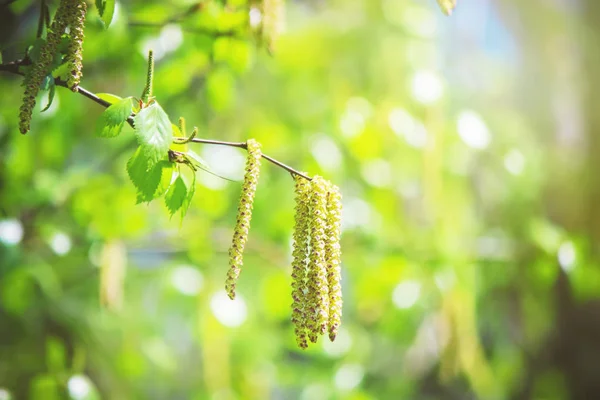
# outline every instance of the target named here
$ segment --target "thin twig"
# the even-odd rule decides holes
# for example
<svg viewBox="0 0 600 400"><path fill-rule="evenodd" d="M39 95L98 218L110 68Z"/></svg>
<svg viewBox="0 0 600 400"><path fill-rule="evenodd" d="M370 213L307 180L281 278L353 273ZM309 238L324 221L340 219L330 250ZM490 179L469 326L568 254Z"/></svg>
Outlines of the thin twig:
<svg viewBox="0 0 600 400"><path fill-rule="evenodd" d="M198 143L227 146L241 148L247 150L247 144L244 142L230 142L208 139L194 138L190 141ZM263 153L262 157L277 166L289 172L293 175L299 176L308 180L312 180L312 178L277 160ZM106 108L112 105L110 102L102 99L86 89L80 86L76 87L76 92L102 106ZM29 63L25 60L18 60L16 61L0 64L0 71L8 72L19 75L24 75L17 69L22 65L26 65ZM69 89L67 82L57 78L55 81L55 85ZM131 115L127 120L127 121L131 127L134 127L134 121Z"/></svg>
<svg viewBox="0 0 600 400"><path fill-rule="evenodd" d="M190 141L200 143L226 146L247 149L247 144L244 142L231 142L212 140L198 138L194 138ZM262 157L277 166L288 171L293 175L296 175L308 180L312 180L312 178L279 161L265 154L262 154Z"/></svg>

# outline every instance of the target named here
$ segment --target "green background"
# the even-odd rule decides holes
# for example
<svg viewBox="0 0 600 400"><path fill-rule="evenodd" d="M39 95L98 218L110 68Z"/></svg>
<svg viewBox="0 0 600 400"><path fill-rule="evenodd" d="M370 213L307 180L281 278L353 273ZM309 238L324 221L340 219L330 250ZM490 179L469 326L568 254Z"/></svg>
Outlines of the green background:
<svg viewBox="0 0 600 400"><path fill-rule="evenodd" d="M341 330L335 343L321 341L304 352L296 347L291 322L290 263L294 205L293 181L288 173L264 162L236 301L230 302L223 290L245 156L241 149L191 143L214 171L232 182L200 171L195 196L185 219L170 218L161 200L136 206L136 194L124 167L137 146L130 126L115 140L95 137L96 123L103 107L59 87L52 107L40 115L41 96L28 135L18 134L18 110L22 93L20 77L0 72L0 399L423 399L585 399L597 393L600 352L600 257L600 177L597 172L600 122L599 36L600 6L597 0L564 1L462 0L452 17L444 17L433 0L288 0L281 22L284 31L269 50L247 26L249 4L244 1L204 1L199 9L183 17L190 1L118 1L114 21L106 31L90 3L85 33L82 86L93 92L139 97L144 87L147 49L153 49L156 59L154 95L174 122L181 116L205 138L230 141L259 140L265 153L312 175L319 174L340 186L344 200L342 248L344 309ZM19 58L34 40L39 2L21 0L0 6L0 47L5 63Z"/></svg>

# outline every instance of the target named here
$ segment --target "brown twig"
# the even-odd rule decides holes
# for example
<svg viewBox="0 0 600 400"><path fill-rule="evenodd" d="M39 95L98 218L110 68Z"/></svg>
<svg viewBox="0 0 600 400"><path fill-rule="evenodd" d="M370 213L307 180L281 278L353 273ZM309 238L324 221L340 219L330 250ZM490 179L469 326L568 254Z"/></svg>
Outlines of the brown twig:
<svg viewBox="0 0 600 400"><path fill-rule="evenodd" d="M247 150L247 144L244 142L231 142L208 139L194 138L190 142L206 144L218 145L241 148ZM0 64L0 71L8 72L19 75L23 75L23 73L19 71L19 67L22 66L29 65L29 60L18 60L16 61ZM277 166L289 172L293 175L299 176L308 180L312 180L312 178L293 168L263 153L262 157ZM112 105L111 103L102 99L86 89L78 85L76 92L102 106L106 108ZM57 78L55 81L55 85L68 88L67 82ZM134 127L134 120L132 115L126 120L131 127Z"/></svg>

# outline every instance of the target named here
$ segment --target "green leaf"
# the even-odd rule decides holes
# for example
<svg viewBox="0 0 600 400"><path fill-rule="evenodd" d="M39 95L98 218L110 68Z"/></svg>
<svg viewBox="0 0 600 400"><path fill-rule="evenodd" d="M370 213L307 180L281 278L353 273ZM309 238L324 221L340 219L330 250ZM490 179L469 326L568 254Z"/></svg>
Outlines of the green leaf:
<svg viewBox="0 0 600 400"><path fill-rule="evenodd" d="M158 163L157 165L161 165L162 170L161 179L159 183L156 191L154 194L155 198L162 196L167 190L171 184L174 170L173 163L167 160L165 160Z"/></svg>
<svg viewBox="0 0 600 400"><path fill-rule="evenodd" d="M103 100L104 100L112 104L116 103L122 99L121 97L113 94L107 93L96 93L96 96Z"/></svg>
<svg viewBox="0 0 600 400"><path fill-rule="evenodd" d="M71 69L71 68L68 62L59 65L52 70L52 76L56 78L62 77L65 81L67 78L67 74L69 74Z"/></svg>
<svg viewBox="0 0 600 400"><path fill-rule="evenodd" d="M115 9L115 0L95 0L95 4L105 29L107 29L112 21Z"/></svg>
<svg viewBox="0 0 600 400"><path fill-rule="evenodd" d="M196 179L195 171L192 170L192 182L190 186L188 188L187 194L181 207L181 220L184 220L183 219L187 213L193 197L195 193Z"/></svg>
<svg viewBox="0 0 600 400"><path fill-rule="evenodd" d="M165 203L170 213L171 217L182 207L188 195L188 190L184 181L180 174L173 183L168 189L165 196Z"/></svg>
<svg viewBox="0 0 600 400"><path fill-rule="evenodd" d="M31 60L34 64L38 62L40 57L41 49L45 44L46 40L42 38L37 38L29 49L28 53L27 54Z"/></svg>
<svg viewBox="0 0 600 400"><path fill-rule="evenodd" d="M118 101L107 108L102 114L100 118L97 131L97 135L103 137L114 137L120 134L122 128L127 118L131 115L132 107L132 97L128 97Z"/></svg>
<svg viewBox="0 0 600 400"><path fill-rule="evenodd" d="M44 91L49 90L52 85L54 85L54 78L51 76L53 75L46 75L43 80L40 86L40 90Z"/></svg>
<svg viewBox="0 0 600 400"><path fill-rule="evenodd" d="M148 202L163 194L170 183L173 169L171 161L163 160L149 168L147 159L144 155L142 149L138 148L127 164L127 172L138 193L137 199L137 203Z"/></svg>
<svg viewBox="0 0 600 400"><path fill-rule="evenodd" d="M44 112L48 110L52 104L55 94L55 87L54 80L52 77L52 82L49 87L48 92L48 104L43 108L41 112Z"/></svg>
<svg viewBox="0 0 600 400"><path fill-rule="evenodd" d="M172 141L173 135L172 126L167 115L156 101L149 106L142 109L139 113L135 115L135 131L139 142L151 166L166 156Z"/></svg>

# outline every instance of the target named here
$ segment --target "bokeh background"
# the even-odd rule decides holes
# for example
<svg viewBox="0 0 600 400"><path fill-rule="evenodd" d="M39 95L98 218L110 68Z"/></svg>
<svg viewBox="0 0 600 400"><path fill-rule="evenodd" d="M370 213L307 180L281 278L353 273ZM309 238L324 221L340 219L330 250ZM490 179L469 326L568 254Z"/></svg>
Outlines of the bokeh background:
<svg viewBox="0 0 600 400"><path fill-rule="evenodd" d="M279 22L282 34L269 46L255 37L262 15L244 0L204 0L195 12L186 14L192 1L120 1L111 27L104 31L95 11L90 11L85 31L83 87L90 91L139 96L144 86L147 49L153 48L157 61L154 93L173 121L182 116L206 138L235 141L257 138L266 153L301 170L325 176L340 186L344 197L343 234L343 326L335 343L322 340L305 352L296 347L290 320L290 260L294 202L293 182L287 172L264 163L237 300L229 301L223 289L245 155L240 149L193 144L213 170L232 182L200 171L196 195L185 220L170 219L162 203L135 206L135 193L124 168L136 145L129 126L118 139L98 139L94 133L101 106L59 87L50 110L35 114L30 134L18 134L18 109L22 92L20 77L0 72L0 399L435 399L590 399L600 392L600 257L600 158L600 3L596 0L461 0L452 17L443 16L434 0L288 0ZM35 36L39 2L20 0L0 4L0 48L5 62L20 58Z"/></svg>

